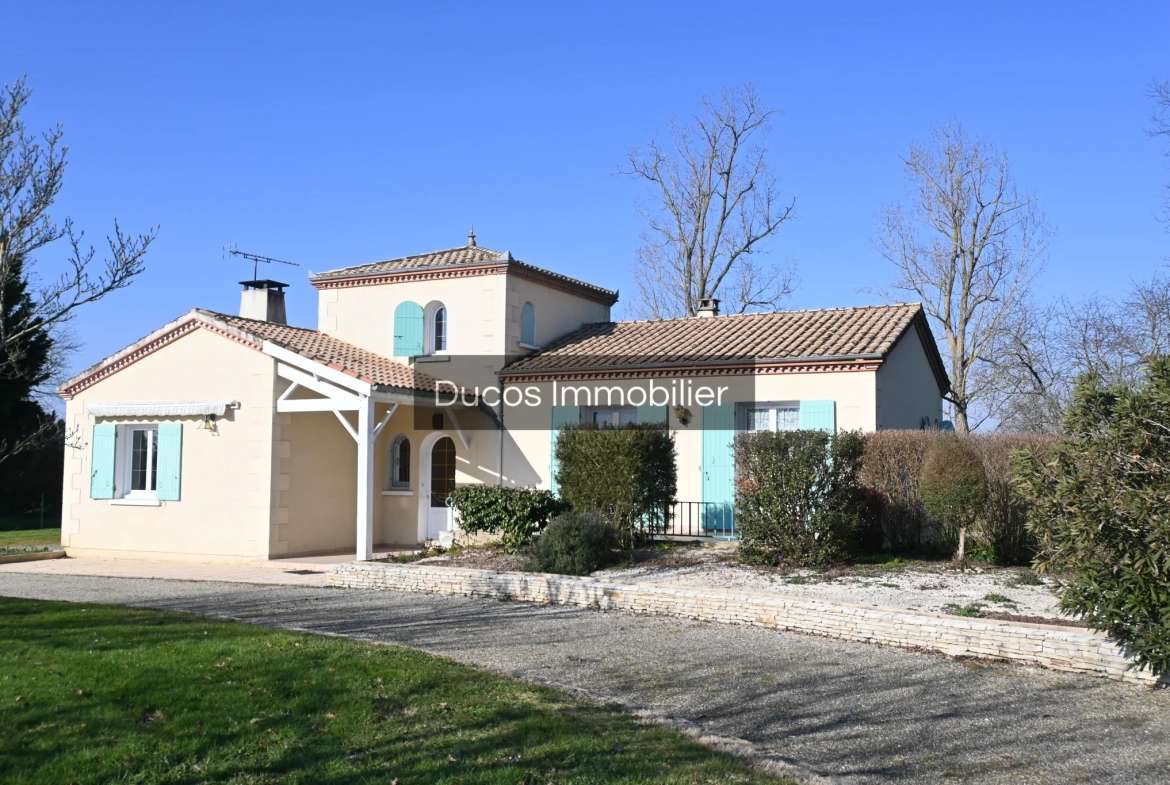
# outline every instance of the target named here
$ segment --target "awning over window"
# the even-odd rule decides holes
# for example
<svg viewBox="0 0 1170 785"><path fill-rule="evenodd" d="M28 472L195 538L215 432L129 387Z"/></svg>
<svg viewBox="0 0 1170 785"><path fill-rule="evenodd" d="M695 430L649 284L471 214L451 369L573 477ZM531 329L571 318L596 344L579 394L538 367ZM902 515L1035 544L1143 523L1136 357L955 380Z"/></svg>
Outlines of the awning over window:
<svg viewBox="0 0 1170 785"><path fill-rule="evenodd" d="M86 409L89 415L99 417L211 415L222 416L227 408L238 408L239 402L232 400L211 401L164 402L148 403L103 403L87 404Z"/></svg>

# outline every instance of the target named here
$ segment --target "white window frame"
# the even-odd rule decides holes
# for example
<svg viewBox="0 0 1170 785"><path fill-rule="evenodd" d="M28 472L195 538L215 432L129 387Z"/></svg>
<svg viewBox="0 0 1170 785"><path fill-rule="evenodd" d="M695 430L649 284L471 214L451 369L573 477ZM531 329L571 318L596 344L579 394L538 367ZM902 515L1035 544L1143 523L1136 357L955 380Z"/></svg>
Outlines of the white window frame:
<svg viewBox="0 0 1170 785"><path fill-rule="evenodd" d="M159 505L157 497L157 467L152 465L156 458L158 441L158 423L135 423L133 424L121 424L117 426L115 462L115 494L110 503ZM151 442L147 452L148 461L147 468L148 483L154 468L156 488L144 490L131 490L133 463L133 435L134 431L145 431L151 434L150 438Z"/></svg>
<svg viewBox="0 0 1170 785"><path fill-rule="evenodd" d="M624 424L638 423L638 412L637 407L587 407L582 409L582 423L586 424L613 427L619 427Z"/></svg>
<svg viewBox="0 0 1170 785"><path fill-rule="evenodd" d="M779 402L752 402L740 404L737 416L739 431L744 432L790 430L799 430L799 418L800 406L799 401L781 401ZM767 428L755 428L752 418L752 413L759 410L768 410L769 422ZM796 417L796 427L779 428L780 410L795 413Z"/></svg>
<svg viewBox="0 0 1170 785"><path fill-rule="evenodd" d="M448 353L451 341L451 311L442 301L432 301L424 307L424 332L423 355L440 355ZM435 328L437 315L441 310L444 314L444 343L443 348L435 348L436 332Z"/></svg>

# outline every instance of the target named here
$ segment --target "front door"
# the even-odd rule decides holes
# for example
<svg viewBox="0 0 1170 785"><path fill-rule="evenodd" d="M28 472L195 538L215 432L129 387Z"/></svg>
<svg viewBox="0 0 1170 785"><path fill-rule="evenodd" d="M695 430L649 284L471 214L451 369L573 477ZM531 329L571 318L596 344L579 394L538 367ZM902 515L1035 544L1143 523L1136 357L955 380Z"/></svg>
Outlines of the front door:
<svg viewBox="0 0 1170 785"><path fill-rule="evenodd" d="M451 512L447 504L448 498L455 487L455 470L456 456L454 441L448 437L443 437L437 441L431 449L430 462L429 504L427 534L427 539L438 540L440 532L450 529Z"/></svg>

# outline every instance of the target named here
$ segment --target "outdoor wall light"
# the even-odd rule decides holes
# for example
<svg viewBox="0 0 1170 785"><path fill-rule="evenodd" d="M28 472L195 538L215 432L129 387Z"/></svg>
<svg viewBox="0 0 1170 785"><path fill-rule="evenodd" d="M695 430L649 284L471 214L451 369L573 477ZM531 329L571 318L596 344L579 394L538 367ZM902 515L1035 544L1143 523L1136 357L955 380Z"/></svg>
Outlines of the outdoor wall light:
<svg viewBox="0 0 1170 785"><path fill-rule="evenodd" d="M204 416L202 424L200 428L204 430L212 431L216 430L216 414L208 414Z"/></svg>
<svg viewBox="0 0 1170 785"><path fill-rule="evenodd" d="M688 425L692 417L692 413L685 407L676 407L674 410L675 415L680 424L684 426Z"/></svg>

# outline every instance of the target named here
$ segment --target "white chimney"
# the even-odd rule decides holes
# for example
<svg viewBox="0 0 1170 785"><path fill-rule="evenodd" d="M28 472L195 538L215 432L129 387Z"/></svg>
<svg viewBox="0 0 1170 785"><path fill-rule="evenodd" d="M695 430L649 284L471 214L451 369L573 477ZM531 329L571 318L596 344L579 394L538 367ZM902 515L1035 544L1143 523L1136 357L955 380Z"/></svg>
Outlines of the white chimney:
<svg viewBox="0 0 1170 785"><path fill-rule="evenodd" d="M715 298L702 298L698 300L696 312L697 318L707 318L714 317L719 315L719 299Z"/></svg>
<svg viewBox="0 0 1170 785"><path fill-rule="evenodd" d="M284 289L288 284L270 280L241 281L243 288L239 316L246 318L283 325L287 324Z"/></svg>

